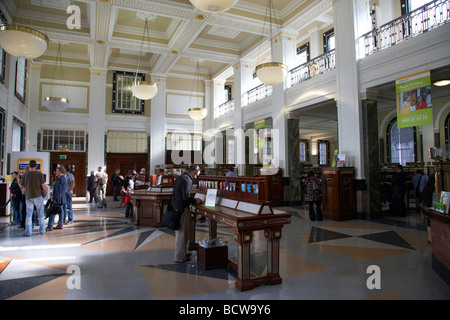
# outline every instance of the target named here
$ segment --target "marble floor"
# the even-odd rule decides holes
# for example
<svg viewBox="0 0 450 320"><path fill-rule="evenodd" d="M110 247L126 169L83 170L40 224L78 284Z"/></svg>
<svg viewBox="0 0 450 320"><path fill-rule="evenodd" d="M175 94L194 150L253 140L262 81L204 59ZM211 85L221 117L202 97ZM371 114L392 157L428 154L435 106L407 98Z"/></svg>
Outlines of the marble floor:
<svg viewBox="0 0 450 320"><path fill-rule="evenodd" d="M101 209L94 205L86 203L85 198L74 198L75 222L41 236L36 226L31 237L23 237L23 230L16 225L9 225L7 218L0 218L0 300L8 300L180 300L359 300L370 299L393 300L450 300L450 287L431 269L431 248L427 241L427 231L419 224L419 214L410 209L406 218L387 217L375 221L355 220L340 222L330 220L309 222L307 211L302 207L284 207L278 208L292 213L292 222L284 227L281 241L280 274L283 280L283 284L274 286L262 285L244 293L235 289L236 273L229 269L205 270L197 264L196 252L192 253L192 261L177 265L173 260L174 232L164 228L138 227L124 219L125 208L108 198L108 208ZM251 260L254 275L263 274L266 267L265 239L263 233L254 233ZM220 224L218 230L220 236L228 241L230 260L236 256L236 247L231 229ZM201 240L207 237L207 223L197 224L196 239ZM374 273L371 266L375 266L378 271Z"/></svg>

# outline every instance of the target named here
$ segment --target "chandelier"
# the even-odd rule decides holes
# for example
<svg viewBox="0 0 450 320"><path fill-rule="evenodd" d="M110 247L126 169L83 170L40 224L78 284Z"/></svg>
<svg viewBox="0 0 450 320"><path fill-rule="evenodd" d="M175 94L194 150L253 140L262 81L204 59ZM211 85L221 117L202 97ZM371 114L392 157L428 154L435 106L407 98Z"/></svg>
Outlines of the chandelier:
<svg viewBox="0 0 450 320"><path fill-rule="evenodd" d="M60 112L64 111L68 108L69 104L69 100L65 98L53 97L46 97L45 100L45 105L50 111L55 112Z"/></svg>
<svg viewBox="0 0 450 320"><path fill-rule="evenodd" d="M57 69L58 61L60 62L61 72L61 78L64 83L64 75L62 63L61 52L61 46L62 45L58 44L58 50L53 73L52 80L52 84L51 89L50 96L46 97L44 103L45 105L50 111L55 112L60 112L64 111L68 108L69 104L69 99L61 97L56 97L52 96L53 90L53 83L55 79L56 69ZM63 84L64 90L66 90L66 86L64 85ZM67 92L65 92L65 96L67 96Z"/></svg>
<svg viewBox="0 0 450 320"><path fill-rule="evenodd" d="M191 119L199 121L204 119L206 117L207 113L207 109L203 107L193 107L188 109L188 113ZM194 90L194 87L197 83L197 91L198 93L199 69L199 62L197 59L197 65L192 87L189 103L190 106Z"/></svg>
<svg viewBox="0 0 450 320"><path fill-rule="evenodd" d="M190 0L193 6L194 6L198 9L205 12L214 13L222 12L227 10L234 6L238 1L239 0Z"/></svg>
<svg viewBox="0 0 450 320"><path fill-rule="evenodd" d="M205 108L189 108L188 111L189 116L191 119L199 121L204 119L207 115L207 109Z"/></svg>
<svg viewBox="0 0 450 320"><path fill-rule="evenodd" d="M262 83L269 85L276 85L282 82L286 76L288 69L287 65L281 62L266 62L256 66L255 71L257 76ZM267 18L267 12L269 13L270 35L269 39L271 46L271 52L273 52L273 48L272 41L273 43L272 20L272 13L275 19L275 9L274 11L272 0L268 0L266 12L266 20ZM263 34L264 32L264 26L263 28ZM280 34L280 32L277 33Z"/></svg>
<svg viewBox="0 0 450 320"><path fill-rule="evenodd" d="M9 54L16 57L21 57L25 59L34 59L42 55L47 49L49 42L48 37L43 33L37 30L19 23L14 23L10 24L6 24L0 25L0 46ZM21 2L19 1L19 5L15 16L18 18L21 7ZM41 3L41 9L42 7L42 1ZM43 9L42 12L44 14Z"/></svg>
<svg viewBox="0 0 450 320"><path fill-rule="evenodd" d="M0 26L0 46L9 54L16 57L22 57L26 59L34 59L42 55L46 50L49 43L48 37L43 33L35 29L34 29L20 25L9 24Z"/></svg>
<svg viewBox="0 0 450 320"><path fill-rule="evenodd" d="M139 99L144 100L148 100L153 98L157 94L158 90L158 86L156 83L145 81L138 81L137 76L139 72L140 60L142 55L145 35L147 33L148 35L148 22L146 17L145 19L145 23L141 47L141 53L139 56L138 64L134 82L132 84L131 90L134 96Z"/></svg>

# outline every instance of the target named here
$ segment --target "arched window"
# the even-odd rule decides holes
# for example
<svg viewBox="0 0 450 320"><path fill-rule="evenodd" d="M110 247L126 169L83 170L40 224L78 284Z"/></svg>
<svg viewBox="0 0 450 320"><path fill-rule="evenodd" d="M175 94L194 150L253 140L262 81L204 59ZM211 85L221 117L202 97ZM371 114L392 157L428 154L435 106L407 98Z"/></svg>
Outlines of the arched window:
<svg viewBox="0 0 450 320"><path fill-rule="evenodd" d="M449 113L446 118L445 123L445 154L446 160L450 160L450 113Z"/></svg>
<svg viewBox="0 0 450 320"><path fill-rule="evenodd" d="M397 126L397 118L394 118L389 124L387 128L386 136L387 146L387 161L391 163L399 163L404 165L408 162L417 162L417 152L416 131L415 127L399 128Z"/></svg>

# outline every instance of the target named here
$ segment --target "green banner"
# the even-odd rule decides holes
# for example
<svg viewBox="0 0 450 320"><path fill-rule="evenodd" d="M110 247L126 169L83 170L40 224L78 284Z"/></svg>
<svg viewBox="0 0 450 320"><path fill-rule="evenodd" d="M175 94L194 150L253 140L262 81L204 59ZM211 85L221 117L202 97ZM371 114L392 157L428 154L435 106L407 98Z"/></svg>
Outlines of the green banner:
<svg viewBox="0 0 450 320"><path fill-rule="evenodd" d="M431 83L430 70L404 77L396 80L397 112L397 124L398 128L401 128L424 125L431 125L432 123Z"/></svg>
<svg viewBox="0 0 450 320"><path fill-rule="evenodd" d="M264 148L265 144L265 135L264 137L265 131L264 129L265 125L265 119L263 119L254 122L254 128L256 132L255 148L259 149Z"/></svg>

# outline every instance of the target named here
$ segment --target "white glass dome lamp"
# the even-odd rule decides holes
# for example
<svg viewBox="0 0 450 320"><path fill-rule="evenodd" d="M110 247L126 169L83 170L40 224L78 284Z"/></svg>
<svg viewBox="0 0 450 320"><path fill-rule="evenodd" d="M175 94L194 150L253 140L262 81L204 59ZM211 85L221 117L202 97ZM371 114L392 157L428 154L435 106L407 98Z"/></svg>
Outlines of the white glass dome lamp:
<svg viewBox="0 0 450 320"><path fill-rule="evenodd" d="M190 0L191 4L195 7L201 11L211 13L216 13L226 11L228 10L235 5L238 1L239 0Z"/></svg>

